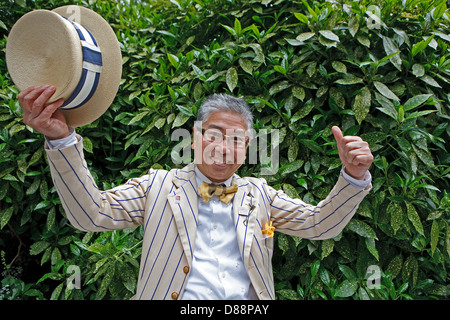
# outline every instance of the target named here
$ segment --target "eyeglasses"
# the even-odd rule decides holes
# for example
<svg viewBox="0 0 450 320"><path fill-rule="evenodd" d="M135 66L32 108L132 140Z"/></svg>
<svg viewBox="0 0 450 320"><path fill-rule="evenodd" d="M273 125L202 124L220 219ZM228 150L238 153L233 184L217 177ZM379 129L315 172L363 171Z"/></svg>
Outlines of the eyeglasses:
<svg viewBox="0 0 450 320"><path fill-rule="evenodd" d="M245 134L239 135L240 134L234 135L223 135L221 131L216 129L202 129L202 134L204 139L210 143L219 144L223 143L224 139L225 141L226 139L227 145L231 145L235 148L240 149L245 148L248 141L248 137L245 136Z"/></svg>

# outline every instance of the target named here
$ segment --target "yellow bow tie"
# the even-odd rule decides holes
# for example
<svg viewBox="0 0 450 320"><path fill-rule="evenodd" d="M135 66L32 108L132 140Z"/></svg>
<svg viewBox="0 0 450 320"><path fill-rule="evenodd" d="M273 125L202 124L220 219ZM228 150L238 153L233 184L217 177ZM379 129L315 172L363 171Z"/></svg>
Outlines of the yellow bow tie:
<svg viewBox="0 0 450 320"><path fill-rule="evenodd" d="M228 187L223 185L219 185L209 184L203 181L198 191L204 202L208 202L216 194L223 203L228 204L231 200L238 189L238 185L232 185Z"/></svg>

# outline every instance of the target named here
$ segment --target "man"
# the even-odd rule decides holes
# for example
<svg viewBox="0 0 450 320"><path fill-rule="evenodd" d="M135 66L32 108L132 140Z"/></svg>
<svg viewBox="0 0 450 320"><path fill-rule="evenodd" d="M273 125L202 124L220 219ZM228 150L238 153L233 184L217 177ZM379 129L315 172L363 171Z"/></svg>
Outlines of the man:
<svg viewBox="0 0 450 320"><path fill-rule="evenodd" d="M18 97L24 111L24 122L46 136L46 148L52 176L68 218L74 227L87 231L103 231L143 225L145 229L137 289L135 299L275 299L271 260L273 251L273 230L308 239L328 239L339 234L355 213L359 204L371 188L371 177L368 170L373 160L368 144L358 137L343 136L338 126L332 128L343 167L342 173L330 194L315 207L297 199L291 199L287 195L268 186L264 179L240 177L235 174L245 158L248 142L247 132L252 128L252 114L244 100L225 95L214 95L205 101L199 110L197 122L193 129L195 162L182 169L166 170L149 170L148 174L108 191L99 191L87 167L83 154L82 138L69 128L58 108L64 101L46 104L56 88L46 86L26 88ZM222 196L207 184L224 184L217 189L226 192Z"/></svg>

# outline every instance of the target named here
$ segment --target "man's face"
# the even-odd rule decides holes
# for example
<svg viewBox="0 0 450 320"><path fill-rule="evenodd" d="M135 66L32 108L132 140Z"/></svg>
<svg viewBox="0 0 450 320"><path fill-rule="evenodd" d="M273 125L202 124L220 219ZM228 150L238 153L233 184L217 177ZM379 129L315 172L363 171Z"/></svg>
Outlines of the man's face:
<svg viewBox="0 0 450 320"><path fill-rule="evenodd" d="M199 170L209 179L213 182L223 182L232 176L245 160L248 143L248 139L246 135L247 126L239 114L232 112L224 111L219 111L212 114L206 122L201 123L202 127L201 133L196 126L193 130L194 136L194 142L192 146L194 150L195 161Z"/></svg>

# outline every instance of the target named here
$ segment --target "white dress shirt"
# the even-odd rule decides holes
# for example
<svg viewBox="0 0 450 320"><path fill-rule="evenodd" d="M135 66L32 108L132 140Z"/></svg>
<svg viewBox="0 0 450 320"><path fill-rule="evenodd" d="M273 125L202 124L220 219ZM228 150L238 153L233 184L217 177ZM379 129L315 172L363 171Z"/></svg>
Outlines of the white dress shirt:
<svg viewBox="0 0 450 320"><path fill-rule="evenodd" d="M198 195L198 226L194 252L192 266L182 299L189 300L241 300L256 299L256 294L253 289L238 248L233 216L233 206L232 201L227 205L222 203L216 195L208 202L203 202L202 198ZM203 181L210 183L212 182L207 178L195 166L197 185L200 186ZM232 178L222 183L230 187Z"/></svg>

